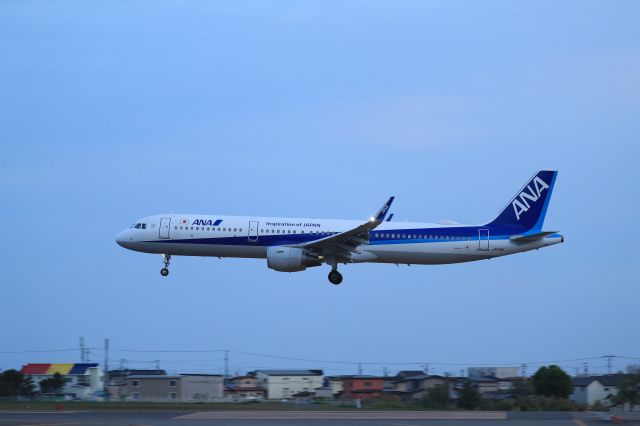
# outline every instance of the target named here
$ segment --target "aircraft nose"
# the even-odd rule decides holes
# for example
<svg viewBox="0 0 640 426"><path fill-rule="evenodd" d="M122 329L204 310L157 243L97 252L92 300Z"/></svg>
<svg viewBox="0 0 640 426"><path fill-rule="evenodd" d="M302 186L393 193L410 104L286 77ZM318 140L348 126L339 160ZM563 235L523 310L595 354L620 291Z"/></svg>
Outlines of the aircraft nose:
<svg viewBox="0 0 640 426"><path fill-rule="evenodd" d="M116 239L115 238L116 243L122 247L127 248L127 243L131 243L131 238L129 230L124 230L117 234Z"/></svg>

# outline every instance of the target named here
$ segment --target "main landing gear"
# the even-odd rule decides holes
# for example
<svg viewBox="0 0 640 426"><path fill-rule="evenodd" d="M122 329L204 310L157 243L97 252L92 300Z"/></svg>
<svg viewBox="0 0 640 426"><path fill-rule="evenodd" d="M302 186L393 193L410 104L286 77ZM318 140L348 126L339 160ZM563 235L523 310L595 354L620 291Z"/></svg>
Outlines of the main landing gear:
<svg viewBox="0 0 640 426"><path fill-rule="evenodd" d="M164 266L161 270L160 272L162 276L166 276L165 277L169 275L169 271L168 267L170 263L171 255L163 254L163 260Z"/></svg>
<svg viewBox="0 0 640 426"><path fill-rule="evenodd" d="M337 285L341 284L343 280L343 277L341 273L336 270L332 270L328 275L329 280L332 284Z"/></svg>

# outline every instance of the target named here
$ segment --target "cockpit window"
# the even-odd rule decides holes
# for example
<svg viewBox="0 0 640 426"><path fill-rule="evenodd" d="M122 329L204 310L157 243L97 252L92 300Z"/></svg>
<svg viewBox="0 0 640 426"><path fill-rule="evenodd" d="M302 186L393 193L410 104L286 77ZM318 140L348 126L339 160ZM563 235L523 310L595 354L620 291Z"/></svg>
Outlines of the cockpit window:
<svg viewBox="0 0 640 426"><path fill-rule="evenodd" d="M146 229L146 224L144 223L137 223L133 225L132 224L131 228L140 229Z"/></svg>

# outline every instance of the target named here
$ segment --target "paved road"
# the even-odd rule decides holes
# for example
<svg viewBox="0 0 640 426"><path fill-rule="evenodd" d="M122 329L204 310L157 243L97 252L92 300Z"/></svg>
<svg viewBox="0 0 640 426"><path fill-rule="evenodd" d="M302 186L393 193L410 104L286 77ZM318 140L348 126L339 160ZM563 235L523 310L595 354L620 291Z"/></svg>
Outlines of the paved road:
<svg viewBox="0 0 640 426"><path fill-rule="evenodd" d="M368 411L315 411L220 411L199 412L153 411L89 411L67 412L16 412L0 411L0 426L186 426L304 426L450 426L533 426L537 425L566 426L591 426L614 423L602 419L591 413L543 412L473 412L395 411L372 412ZM622 424L640 426L640 414L636 415L623 415Z"/></svg>

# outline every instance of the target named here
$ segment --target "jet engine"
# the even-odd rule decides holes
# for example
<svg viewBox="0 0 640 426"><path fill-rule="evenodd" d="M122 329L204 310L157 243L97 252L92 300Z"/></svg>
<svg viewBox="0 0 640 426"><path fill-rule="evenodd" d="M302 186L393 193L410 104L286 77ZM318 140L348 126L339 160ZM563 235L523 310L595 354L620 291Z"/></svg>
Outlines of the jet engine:
<svg viewBox="0 0 640 426"><path fill-rule="evenodd" d="M316 256L310 254L301 248L278 246L269 247L267 253L267 259L268 267L274 270L282 272L293 272L302 271L309 267L321 265L321 260Z"/></svg>

